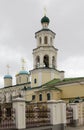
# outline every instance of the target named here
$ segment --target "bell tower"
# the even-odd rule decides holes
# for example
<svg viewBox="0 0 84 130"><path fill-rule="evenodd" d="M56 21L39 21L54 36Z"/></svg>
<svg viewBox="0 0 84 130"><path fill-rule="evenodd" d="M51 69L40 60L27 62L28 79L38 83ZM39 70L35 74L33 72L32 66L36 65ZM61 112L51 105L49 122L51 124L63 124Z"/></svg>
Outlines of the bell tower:
<svg viewBox="0 0 84 130"><path fill-rule="evenodd" d="M36 43L37 45L35 49L33 49L33 70L31 70L31 87L36 87L41 85L55 78L59 79L63 79L64 77L64 71L58 71L57 68L57 51L59 50L54 47L54 43L55 35L56 35L53 31L48 28L50 22L49 18L46 15L41 19L42 29L35 33Z"/></svg>

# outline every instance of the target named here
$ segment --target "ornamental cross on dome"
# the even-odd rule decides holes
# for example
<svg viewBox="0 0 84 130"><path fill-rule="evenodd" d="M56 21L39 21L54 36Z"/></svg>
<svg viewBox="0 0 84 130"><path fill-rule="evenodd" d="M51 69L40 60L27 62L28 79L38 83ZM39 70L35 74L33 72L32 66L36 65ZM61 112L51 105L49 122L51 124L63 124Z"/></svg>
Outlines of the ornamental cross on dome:
<svg viewBox="0 0 84 130"><path fill-rule="evenodd" d="M26 69L25 68L25 66L26 60L25 62L24 58L21 59L22 65L22 70Z"/></svg>
<svg viewBox="0 0 84 130"><path fill-rule="evenodd" d="M10 65L9 67L9 65L5 66L7 67L7 74L9 74Z"/></svg>
<svg viewBox="0 0 84 130"><path fill-rule="evenodd" d="M44 10L44 16L46 16L47 11L45 7Z"/></svg>

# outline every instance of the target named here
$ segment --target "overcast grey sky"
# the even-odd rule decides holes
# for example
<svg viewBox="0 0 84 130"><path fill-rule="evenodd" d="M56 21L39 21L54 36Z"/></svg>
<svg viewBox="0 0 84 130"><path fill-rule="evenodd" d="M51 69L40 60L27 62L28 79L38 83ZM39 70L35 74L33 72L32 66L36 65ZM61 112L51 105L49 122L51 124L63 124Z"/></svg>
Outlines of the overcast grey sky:
<svg viewBox="0 0 84 130"><path fill-rule="evenodd" d="M55 43L55 47L59 49L58 54L58 69L60 70L64 70L65 72L65 77L80 77L84 76L84 0L0 0L0 87L4 86L3 85L3 77L6 73L6 66L8 63L11 67L10 69L10 73L14 78L14 75L20 71L21 67L21 59L23 56L26 61L26 69L28 70L32 69L33 58L32 55L32 50L36 47L35 32L41 29L41 26L40 21L43 16L43 8L46 7L47 11L47 15L50 19L50 23L49 28L55 32L56 34Z"/></svg>

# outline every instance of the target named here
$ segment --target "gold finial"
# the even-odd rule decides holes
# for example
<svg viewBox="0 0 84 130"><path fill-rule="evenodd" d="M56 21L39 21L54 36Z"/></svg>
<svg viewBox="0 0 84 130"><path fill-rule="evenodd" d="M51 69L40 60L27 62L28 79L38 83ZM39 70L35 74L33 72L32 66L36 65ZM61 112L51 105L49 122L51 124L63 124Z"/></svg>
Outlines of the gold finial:
<svg viewBox="0 0 84 130"><path fill-rule="evenodd" d="M7 67L7 74L9 74L9 70L10 66L9 65L5 66Z"/></svg>
<svg viewBox="0 0 84 130"><path fill-rule="evenodd" d="M45 7L44 10L44 16L46 16L47 11Z"/></svg>
<svg viewBox="0 0 84 130"><path fill-rule="evenodd" d="M26 60L25 62L24 58L21 59L22 65L22 70L26 69L25 68L25 66Z"/></svg>

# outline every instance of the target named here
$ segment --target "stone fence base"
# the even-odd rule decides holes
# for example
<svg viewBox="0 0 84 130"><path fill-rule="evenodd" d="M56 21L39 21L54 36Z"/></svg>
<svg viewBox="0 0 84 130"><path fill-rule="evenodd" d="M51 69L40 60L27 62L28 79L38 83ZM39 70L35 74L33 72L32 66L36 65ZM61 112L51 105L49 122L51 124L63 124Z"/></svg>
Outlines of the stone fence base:
<svg viewBox="0 0 84 130"><path fill-rule="evenodd" d="M65 128L64 124L60 124L58 125L49 126L41 127L31 128L25 129L28 130L65 130Z"/></svg>

